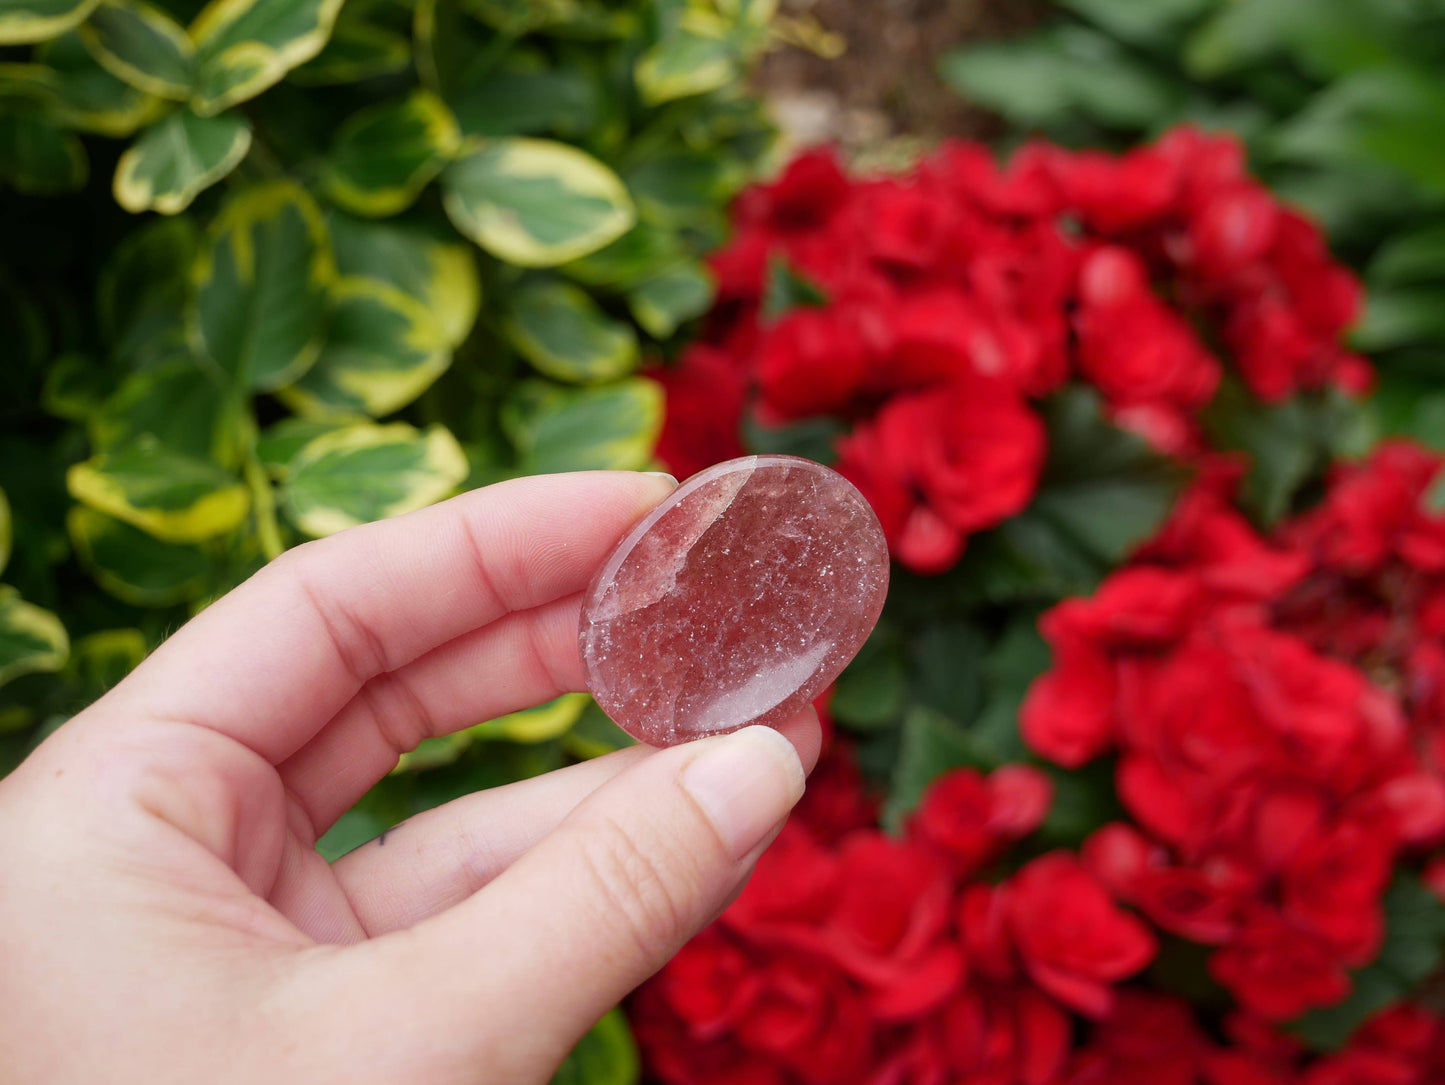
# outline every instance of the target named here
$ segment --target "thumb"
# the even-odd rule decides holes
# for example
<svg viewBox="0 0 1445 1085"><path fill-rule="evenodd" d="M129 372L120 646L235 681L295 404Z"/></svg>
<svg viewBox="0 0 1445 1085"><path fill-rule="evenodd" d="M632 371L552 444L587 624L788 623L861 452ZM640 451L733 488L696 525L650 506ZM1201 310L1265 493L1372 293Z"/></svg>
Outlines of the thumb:
<svg viewBox="0 0 1445 1085"><path fill-rule="evenodd" d="M418 1019L450 1023L450 1034L474 1035L500 1080L544 1080L574 1043L598 1018L656 970L722 909L745 881L757 859L804 790L805 772L798 750L781 732L757 726L667 749L641 761L592 793L549 835L478 894L408 931L409 970L424 990L406 993L431 1005ZM791 727L811 764L818 740L816 715L809 708Z"/></svg>

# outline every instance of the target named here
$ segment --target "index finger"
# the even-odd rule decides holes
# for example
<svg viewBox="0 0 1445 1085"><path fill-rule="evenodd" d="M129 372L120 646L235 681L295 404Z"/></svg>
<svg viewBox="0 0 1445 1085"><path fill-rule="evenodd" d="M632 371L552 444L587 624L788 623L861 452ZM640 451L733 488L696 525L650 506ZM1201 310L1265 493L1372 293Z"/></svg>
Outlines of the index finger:
<svg viewBox="0 0 1445 1085"><path fill-rule="evenodd" d="M364 525L289 551L189 622L107 696L108 707L152 718L188 721L230 736L276 764L315 734L371 678L409 663L433 648L516 610L526 610L581 590L623 533L676 486L669 477L627 472L583 472L508 480L395 519Z"/></svg>

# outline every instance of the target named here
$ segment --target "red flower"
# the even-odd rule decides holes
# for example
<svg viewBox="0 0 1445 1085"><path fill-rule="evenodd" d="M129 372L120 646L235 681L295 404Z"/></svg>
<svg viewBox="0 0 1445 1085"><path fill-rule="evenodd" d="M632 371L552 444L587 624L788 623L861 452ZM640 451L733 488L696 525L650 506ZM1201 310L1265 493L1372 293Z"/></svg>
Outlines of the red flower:
<svg viewBox="0 0 1445 1085"><path fill-rule="evenodd" d="M1209 1044L1188 1006L1179 1000L1160 995L1121 990L1112 1016L1098 1026L1087 1048L1075 1059L1064 1079L1066 1085L1196 1085L1209 1052Z"/></svg>
<svg viewBox="0 0 1445 1085"><path fill-rule="evenodd" d="M1051 159L1056 181L1063 194L1065 205L1078 211L1087 226L1105 236L1117 236L1156 225L1173 209L1180 192L1182 173L1177 162L1158 147L1144 147L1117 157L1099 152L1088 151L1076 154L1057 153Z"/></svg>
<svg viewBox="0 0 1445 1085"><path fill-rule="evenodd" d="M1190 222L1189 233L1193 261L1201 275L1209 279L1220 279L1241 271L1264 258L1274 243L1280 211L1278 205L1260 185L1245 179L1217 187L1207 196Z"/></svg>
<svg viewBox="0 0 1445 1085"><path fill-rule="evenodd" d="M1095 878L1073 855L1055 851L1026 865L1008 885L1009 926L1025 971L1038 985L1060 1001L1086 1015L1098 1017L1109 1013L1113 1004L1112 985L1142 969L1152 960L1158 946L1145 924L1118 907Z"/></svg>
<svg viewBox="0 0 1445 1085"><path fill-rule="evenodd" d="M943 775L931 786L910 823L911 835L939 849L954 861L957 876L967 876L988 863L1007 846L1032 832L1042 823L1051 801L1052 787L1046 775L1030 766L1014 765L999 768L986 778L973 769L956 770Z"/></svg>
<svg viewBox="0 0 1445 1085"><path fill-rule="evenodd" d="M990 985L966 992L946 1007L942 1017L948 1063L954 1075L950 1080L993 1085L1052 1085L1063 1066L1069 1049L1072 1029L1067 1015L1052 1001L1027 985Z"/></svg>
<svg viewBox="0 0 1445 1085"><path fill-rule="evenodd" d="M835 309L805 309L795 310L781 319L762 340L755 363L761 403L772 420L785 420L842 410L857 395L866 371L866 358L857 334L845 322L846 317Z"/></svg>
<svg viewBox="0 0 1445 1085"><path fill-rule="evenodd" d="M916 1017L941 1002L962 982L965 959L955 944L946 937L953 886L947 870L927 849L872 833L858 833L845 842L839 853L841 875L837 897L827 920L806 942L864 985L873 1016L887 1021Z"/></svg>
<svg viewBox="0 0 1445 1085"><path fill-rule="evenodd" d="M1219 365L1203 346L1185 321L1150 292L1143 262L1130 251L1114 246L1101 246L1086 258L1080 273L1080 310L1076 318L1080 370L1116 405L1164 404L1195 412L1212 399L1220 377Z"/></svg>
<svg viewBox="0 0 1445 1085"><path fill-rule="evenodd" d="M870 423L861 425L839 445L839 470L854 482L875 507L896 557L919 572L938 572L952 565L961 553L968 535L996 524L1022 510L1033 496L1044 457L1044 434L1040 419L1000 383L978 379L890 400Z"/></svg>
<svg viewBox="0 0 1445 1085"><path fill-rule="evenodd" d="M817 149L803 154L794 159L775 182L751 188L740 197L735 208L735 218L739 226L760 228L772 234L807 234L824 230L852 196L852 185L842 169L836 153L830 149Z"/></svg>
<svg viewBox="0 0 1445 1085"><path fill-rule="evenodd" d="M1114 665L1090 643L1081 639L1056 644L1055 666L1032 685L1020 710L1019 725L1024 740L1033 751L1066 768L1077 768L1096 758L1114 741L1116 722L1115 706L1117 691Z"/></svg>
<svg viewBox="0 0 1445 1085"><path fill-rule="evenodd" d="M1233 993L1243 1007L1269 1020L1287 1021L1314 1007L1332 1005L1343 999L1350 991L1350 981L1341 960L1322 942L1308 937L1264 907L1253 912L1234 942L1213 954L1209 963L1210 973Z"/></svg>
<svg viewBox="0 0 1445 1085"><path fill-rule="evenodd" d="M1369 962L1377 953L1383 937L1384 921L1379 901L1390 879L1395 843L1393 833L1386 827L1346 819L1309 840L1282 875L1282 914L1288 921L1326 941L1343 961L1357 968Z"/></svg>
<svg viewBox="0 0 1445 1085"><path fill-rule="evenodd" d="M788 1068L802 1081L824 1085L847 1081L869 1062L874 1039L871 1019L858 996L827 967L801 957L780 956L770 959L761 971L761 992L738 1025L737 1037L743 1046Z"/></svg>
<svg viewBox="0 0 1445 1085"><path fill-rule="evenodd" d="M683 479L711 465L744 454L738 434L745 396L746 375L726 352L699 344L690 349L679 366L653 370L648 374L660 382L666 392L666 412L657 450L658 455L676 476Z"/></svg>
<svg viewBox="0 0 1445 1085"><path fill-rule="evenodd" d="M844 742L825 740L823 755L809 777L806 792L793 812L792 820L807 828L812 838L826 845L834 845L851 833L877 825L879 805L878 797L865 783L849 747Z"/></svg>
<svg viewBox="0 0 1445 1085"><path fill-rule="evenodd" d="M909 181L886 179L872 182L861 189L859 215L866 224L866 243L875 262L907 281L912 274L937 267L946 252L959 220L959 210L943 191L914 179Z"/></svg>

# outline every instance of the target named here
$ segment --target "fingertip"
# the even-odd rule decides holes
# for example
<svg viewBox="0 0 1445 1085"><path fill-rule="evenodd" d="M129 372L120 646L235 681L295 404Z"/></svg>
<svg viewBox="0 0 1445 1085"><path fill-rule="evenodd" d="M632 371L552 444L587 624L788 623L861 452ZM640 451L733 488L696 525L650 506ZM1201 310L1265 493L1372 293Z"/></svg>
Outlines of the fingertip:
<svg viewBox="0 0 1445 1085"><path fill-rule="evenodd" d="M793 744L806 775L811 773L816 765L821 752L822 740L821 726L817 712L812 705L808 705L799 713L788 721L778 725L777 730Z"/></svg>
<svg viewBox="0 0 1445 1085"><path fill-rule="evenodd" d="M650 510L664 500L676 490L679 484L678 480L670 474L663 472L638 472L634 476L643 483L641 499L639 503L639 514Z"/></svg>

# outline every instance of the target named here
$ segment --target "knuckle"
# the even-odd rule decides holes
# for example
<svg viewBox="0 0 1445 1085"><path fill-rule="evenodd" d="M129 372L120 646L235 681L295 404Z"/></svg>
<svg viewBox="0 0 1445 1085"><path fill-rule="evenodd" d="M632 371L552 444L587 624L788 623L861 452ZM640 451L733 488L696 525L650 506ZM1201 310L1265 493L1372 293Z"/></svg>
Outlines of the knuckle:
<svg viewBox="0 0 1445 1085"><path fill-rule="evenodd" d="M667 843L659 832L640 837L635 830L615 819L607 819L603 830L585 842L582 854L602 908L608 909L610 922L625 931L646 963L659 966L692 932L694 910L688 903L696 897L697 879L690 863L681 851Z"/></svg>
<svg viewBox="0 0 1445 1085"><path fill-rule="evenodd" d="M430 710L402 672L392 671L379 674L365 683L359 691L358 698L381 737L399 756L416 748L425 739L434 736L436 727Z"/></svg>

